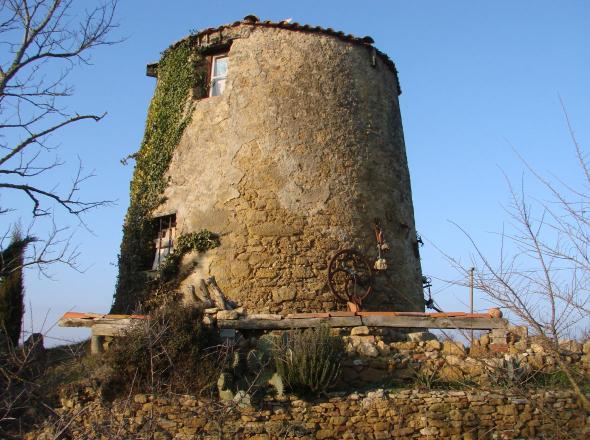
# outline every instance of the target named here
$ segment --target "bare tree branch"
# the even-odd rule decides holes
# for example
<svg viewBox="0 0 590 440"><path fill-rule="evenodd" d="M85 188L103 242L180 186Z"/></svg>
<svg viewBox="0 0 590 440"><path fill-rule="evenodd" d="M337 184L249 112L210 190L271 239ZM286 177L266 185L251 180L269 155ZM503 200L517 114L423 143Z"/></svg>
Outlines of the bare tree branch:
<svg viewBox="0 0 590 440"><path fill-rule="evenodd" d="M25 265L36 265L44 275L49 265L59 262L75 268L78 251L70 245L71 238L65 225L55 226L54 210L61 210L85 226L82 215L92 209L111 204L108 200L86 200L79 195L84 182L93 174L84 174L81 162L69 185L62 184L66 179L53 173L66 163L55 154L58 147L54 142L54 138L71 126L85 120L100 121L106 114L84 114L67 110L66 99L73 94L73 88L67 81L69 74L77 64L89 64L92 49L118 42L110 36L117 26L114 20L118 0L93 0L92 4L63 0L0 0L0 177L0 195L11 193L31 203L32 228L36 227L35 218L49 216L53 224L49 232L42 234L31 230L30 235L38 238L29 249ZM0 215L15 211L12 206L1 206ZM0 249L7 242L0 238ZM8 226L7 235L14 227Z"/></svg>
<svg viewBox="0 0 590 440"><path fill-rule="evenodd" d="M512 318L522 322L534 330L544 347L550 352L565 375L583 407L590 412L590 401L581 388L577 376L565 360L559 342L568 336L582 323L588 323L590 296L590 204L587 187L581 189L557 179L548 178L542 175L515 151L523 162L526 168L548 193L548 200L537 200L528 195L524 188L524 179L518 191L507 177L510 201L506 211L510 219L509 233L503 230L500 236L500 256L497 263L491 262L479 245L465 229L455 224L470 242L474 251L472 265L476 267L475 287L487 295L490 300L510 312ZM584 186L590 185L590 174L585 155L575 136L568 116L562 101L562 106ZM452 259L448 258L457 269L466 274L469 268ZM506 244L512 251L511 256L507 256Z"/></svg>

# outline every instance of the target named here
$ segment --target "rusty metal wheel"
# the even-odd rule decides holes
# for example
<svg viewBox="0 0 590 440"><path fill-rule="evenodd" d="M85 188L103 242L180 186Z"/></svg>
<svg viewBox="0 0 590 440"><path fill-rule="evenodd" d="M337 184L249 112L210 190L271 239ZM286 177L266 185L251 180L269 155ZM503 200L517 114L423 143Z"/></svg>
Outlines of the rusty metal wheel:
<svg viewBox="0 0 590 440"><path fill-rule="evenodd" d="M333 294L342 302L352 302L360 306L361 302L365 298L371 293L373 286L373 273L372 268L365 258L359 251L352 249L345 249L336 253L330 262L328 270L328 280L329 286Z"/></svg>

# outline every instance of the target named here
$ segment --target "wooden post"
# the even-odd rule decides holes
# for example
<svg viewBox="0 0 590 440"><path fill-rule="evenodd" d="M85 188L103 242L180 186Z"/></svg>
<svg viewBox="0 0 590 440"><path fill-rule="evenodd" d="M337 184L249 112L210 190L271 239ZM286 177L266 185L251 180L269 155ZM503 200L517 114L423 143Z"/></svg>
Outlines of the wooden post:
<svg viewBox="0 0 590 440"><path fill-rule="evenodd" d="M91 339L91 355L95 355L99 354L103 352L103 348L104 336L92 334Z"/></svg>

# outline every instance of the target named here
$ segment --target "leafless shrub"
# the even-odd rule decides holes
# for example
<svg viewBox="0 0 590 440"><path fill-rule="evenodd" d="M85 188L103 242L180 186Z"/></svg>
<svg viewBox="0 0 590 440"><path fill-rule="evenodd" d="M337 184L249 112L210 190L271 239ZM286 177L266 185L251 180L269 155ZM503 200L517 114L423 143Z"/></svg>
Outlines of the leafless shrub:
<svg viewBox="0 0 590 440"><path fill-rule="evenodd" d="M39 411L44 411L44 397L39 380L44 374L46 365L45 350L43 346L43 336L39 334L32 334L22 347L15 346L0 328L0 435L11 439L13 432L18 431L23 423L35 419Z"/></svg>
<svg viewBox="0 0 590 440"><path fill-rule="evenodd" d="M116 0L98 0L97 4L86 7L72 0L0 0L0 103L0 195L14 194L29 203L31 227L23 229L24 235L38 237L24 261L23 266L37 265L43 271L49 264L60 262L76 267L77 250L71 245L66 226L53 224L54 211L65 212L83 223L82 215L95 208L110 204L105 200L89 201L80 196L81 187L94 174L84 170L80 160L69 185L63 185L68 180L56 174L66 164L57 154L56 137L69 127L83 121L100 121L105 114L82 114L66 109L67 98L73 95L73 88L67 83L68 75L76 65L88 63L93 49L115 43L109 36L117 26L114 20ZM41 233L36 218L49 217L53 226L48 233ZM11 206L0 206L0 214L7 214L16 210ZM6 236L0 240L0 248L4 248ZM13 228L9 227L6 232L7 237ZM24 213L17 213L16 217L22 217Z"/></svg>
<svg viewBox="0 0 590 440"><path fill-rule="evenodd" d="M216 333L202 324L202 310L174 304L158 310L151 315L149 319L143 321L129 330L126 335L117 339L105 355L105 361L112 371L104 386L104 392L108 395L116 396L129 391L131 384L136 392L146 392L153 393L166 390L182 393L200 393L211 387L217 380L220 366L224 365L224 352L219 350L219 341Z"/></svg>
<svg viewBox="0 0 590 440"><path fill-rule="evenodd" d="M509 226L500 232L500 250L498 260L492 261L474 239L460 226L475 250L471 264L475 267L475 288L485 293L487 297L510 314L510 318L526 325L536 334L537 341L556 361L584 408L590 411L590 401L580 385L579 379L565 360L559 344L560 340L568 337L584 324L590 314L590 168L586 154L577 142L566 111L563 107L570 136L578 163L579 185L571 185L559 177L548 178L542 175L523 159L525 166L546 191L545 201L526 194L524 182L517 188L507 179L510 198L510 203L506 210L510 220ZM456 268L466 276L469 269L455 260L451 259Z"/></svg>

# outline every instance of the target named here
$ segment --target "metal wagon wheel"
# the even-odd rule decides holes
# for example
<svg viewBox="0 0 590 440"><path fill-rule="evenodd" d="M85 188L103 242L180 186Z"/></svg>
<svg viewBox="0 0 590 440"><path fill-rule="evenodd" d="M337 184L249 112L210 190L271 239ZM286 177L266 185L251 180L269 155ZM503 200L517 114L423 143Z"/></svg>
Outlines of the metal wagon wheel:
<svg viewBox="0 0 590 440"><path fill-rule="evenodd" d="M371 293L373 286L373 272L371 267L363 255L355 249L345 249L336 253L330 262L328 270L328 278L329 286L332 292L337 298L343 302L350 301L360 306L361 302L365 298Z"/></svg>

